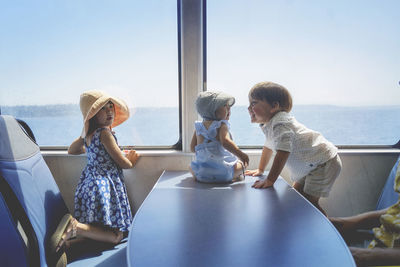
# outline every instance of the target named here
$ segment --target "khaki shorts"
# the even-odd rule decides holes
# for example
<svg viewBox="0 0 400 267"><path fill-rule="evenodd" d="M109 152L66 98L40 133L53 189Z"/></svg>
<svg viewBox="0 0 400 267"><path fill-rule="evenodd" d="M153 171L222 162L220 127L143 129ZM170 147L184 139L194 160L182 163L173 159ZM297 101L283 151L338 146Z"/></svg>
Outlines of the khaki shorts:
<svg viewBox="0 0 400 267"><path fill-rule="evenodd" d="M303 185L303 191L307 194L317 197L327 197L336 179L339 175L342 167L342 163L338 154L335 157L322 164L319 165L307 175L295 182Z"/></svg>

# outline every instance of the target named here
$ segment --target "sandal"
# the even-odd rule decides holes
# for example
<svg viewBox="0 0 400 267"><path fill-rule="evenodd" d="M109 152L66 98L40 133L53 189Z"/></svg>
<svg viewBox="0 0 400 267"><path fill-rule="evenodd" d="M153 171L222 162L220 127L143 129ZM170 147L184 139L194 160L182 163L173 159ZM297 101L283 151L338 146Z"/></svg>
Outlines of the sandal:
<svg viewBox="0 0 400 267"><path fill-rule="evenodd" d="M56 253L61 247L65 246L66 241L76 238L77 234L77 226L78 222L74 217L73 219L72 215L68 222L67 227L64 227L64 231L61 236L55 250ZM63 220L60 224L64 225Z"/></svg>
<svg viewBox="0 0 400 267"><path fill-rule="evenodd" d="M76 237L77 231L77 225L78 221L69 214L65 214L61 220L55 231L51 237L49 241L49 249L50 255L49 259L50 263L49 266L58 266L56 267L66 266L67 262L67 259L65 251L65 243L66 241Z"/></svg>

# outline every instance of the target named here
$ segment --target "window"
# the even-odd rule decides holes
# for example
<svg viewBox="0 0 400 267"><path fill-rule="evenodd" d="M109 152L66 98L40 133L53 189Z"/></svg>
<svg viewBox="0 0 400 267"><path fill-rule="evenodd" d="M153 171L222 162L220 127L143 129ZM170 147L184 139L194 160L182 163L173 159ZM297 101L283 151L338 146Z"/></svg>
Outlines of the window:
<svg viewBox="0 0 400 267"><path fill-rule="evenodd" d="M256 82L271 81L284 85L292 93L294 104L292 113L298 121L310 128L319 131L329 140L338 145L390 145L399 141L400 115L400 86L399 82L400 56L399 51L400 43L398 11L400 7L400 2L395 0L375 1L246 1L242 0L207 2L207 90L223 90L235 96L237 101L232 110L231 125L236 142L241 145L261 145L265 141L257 125L250 124L246 108L248 104L247 93Z"/></svg>
<svg viewBox="0 0 400 267"><path fill-rule="evenodd" d="M79 108L79 96L83 91L91 89L100 89L125 100L132 109L132 116L128 121L115 129L120 145L159 146L171 146L179 140L177 17L177 2L156 0L146 1L92 1L67 0L55 1L24 1L4 1L0 10L0 31L2 38L0 45L0 105L2 114L10 114L25 120L31 127L40 146L66 146L79 136L82 128L82 118Z"/></svg>

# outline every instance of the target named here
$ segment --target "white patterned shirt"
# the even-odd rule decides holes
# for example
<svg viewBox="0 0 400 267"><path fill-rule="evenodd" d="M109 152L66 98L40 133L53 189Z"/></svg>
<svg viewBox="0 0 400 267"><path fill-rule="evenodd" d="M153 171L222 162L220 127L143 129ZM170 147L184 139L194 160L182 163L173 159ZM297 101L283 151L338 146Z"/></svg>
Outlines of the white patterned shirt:
<svg viewBox="0 0 400 267"><path fill-rule="evenodd" d="M290 152L288 159L285 166L288 168L291 173L291 180L296 181L305 176L313 170L319 165L324 163L333 158L337 155L337 149L332 143L328 141L318 132L308 129L287 112L281 111L274 115L272 119L267 123L261 126L261 128L266 137L266 140L264 146L274 151L280 150Z"/></svg>

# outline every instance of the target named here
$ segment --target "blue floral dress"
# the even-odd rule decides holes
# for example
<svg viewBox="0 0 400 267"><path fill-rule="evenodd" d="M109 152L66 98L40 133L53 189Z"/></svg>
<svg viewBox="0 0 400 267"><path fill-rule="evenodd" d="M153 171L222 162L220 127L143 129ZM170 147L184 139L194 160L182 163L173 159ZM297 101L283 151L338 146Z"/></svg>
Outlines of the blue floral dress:
<svg viewBox="0 0 400 267"><path fill-rule="evenodd" d="M92 141L88 147L85 142L88 162L81 175L75 194L75 210L74 215L81 223L96 224L118 229L123 232L128 231L132 221L132 215L127 194L125 185L123 181L123 174L122 170L112 159L105 149L103 145L100 141L100 136L101 132L105 128L100 128L95 131Z"/></svg>

